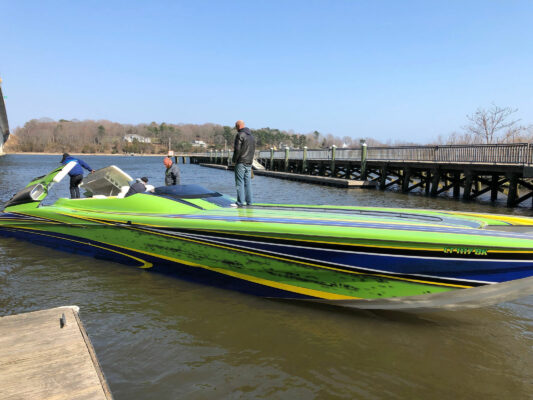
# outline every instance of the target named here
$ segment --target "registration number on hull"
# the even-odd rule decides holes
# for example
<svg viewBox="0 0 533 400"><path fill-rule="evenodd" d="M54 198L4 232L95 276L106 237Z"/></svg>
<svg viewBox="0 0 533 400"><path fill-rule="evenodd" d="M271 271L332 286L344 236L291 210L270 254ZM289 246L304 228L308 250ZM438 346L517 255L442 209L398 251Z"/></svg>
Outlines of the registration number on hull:
<svg viewBox="0 0 533 400"><path fill-rule="evenodd" d="M449 254L470 255L471 254L481 256L485 256L488 254L488 250L486 249L473 248L459 247L445 247L444 250L444 254Z"/></svg>

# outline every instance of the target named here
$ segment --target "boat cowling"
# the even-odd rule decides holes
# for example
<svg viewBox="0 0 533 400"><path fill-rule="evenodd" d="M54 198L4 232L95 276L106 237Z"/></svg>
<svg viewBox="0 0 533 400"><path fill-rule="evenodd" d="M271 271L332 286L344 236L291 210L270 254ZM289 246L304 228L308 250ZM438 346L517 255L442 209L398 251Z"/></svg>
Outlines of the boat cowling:
<svg viewBox="0 0 533 400"><path fill-rule="evenodd" d="M39 183L25 188L16 193L6 204L5 207L9 207L22 204L34 202L40 203L43 193L46 197L46 188L41 184Z"/></svg>
<svg viewBox="0 0 533 400"><path fill-rule="evenodd" d="M5 204L5 208L23 204L28 204L33 203L37 206L46 198L51 187L56 183L61 181L76 164L76 162L72 161L55 169L46 175L34 178L26 187L20 190Z"/></svg>

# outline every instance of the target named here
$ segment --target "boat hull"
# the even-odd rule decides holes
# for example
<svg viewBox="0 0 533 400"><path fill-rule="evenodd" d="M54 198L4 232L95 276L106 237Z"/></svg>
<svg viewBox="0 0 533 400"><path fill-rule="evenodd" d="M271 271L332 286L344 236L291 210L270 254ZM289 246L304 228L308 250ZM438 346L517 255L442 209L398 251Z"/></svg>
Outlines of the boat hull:
<svg viewBox="0 0 533 400"><path fill-rule="evenodd" d="M337 244L334 250L324 237L306 241L287 235L274 238L250 233L183 229L172 227L160 227L115 223L111 221L85 221L81 223L73 216L62 221L41 219L25 214L7 213L0 216L0 234L26 240L60 250L105 259L140 268L177 276L181 278L267 297L336 300L371 300L436 294L485 285L490 277L524 277L532 274L533 264L526 260L512 270L504 268L505 260L456 259L439 257L429 258L418 255L371 253L354 244ZM472 276L483 280L472 280Z"/></svg>
<svg viewBox="0 0 533 400"><path fill-rule="evenodd" d="M184 278L268 297L334 299L384 298L435 293L474 286L470 284L459 284L437 279L423 279L419 277L360 271L309 258L302 259L269 251L264 251L201 238L197 235L137 226L122 227L110 226L70 226L50 223L47 227L32 227L22 226L0 229L1 235L15 237L57 249L109 260L136 267L175 275Z"/></svg>

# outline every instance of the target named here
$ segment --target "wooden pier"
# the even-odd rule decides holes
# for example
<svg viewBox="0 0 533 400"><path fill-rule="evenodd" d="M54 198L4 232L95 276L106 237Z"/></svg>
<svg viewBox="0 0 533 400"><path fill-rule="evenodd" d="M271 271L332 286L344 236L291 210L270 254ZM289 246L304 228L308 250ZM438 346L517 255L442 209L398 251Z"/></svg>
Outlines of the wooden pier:
<svg viewBox="0 0 533 400"><path fill-rule="evenodd" d="M64 399L75 400L111 400L112 396L97 359L92 345L78 315L78 306L56 308L16 315L0 317L0 398L5 399L60 400Z"/></svg>
<svg viewBox="0 0 533 400"><path fill-rule="evenodd" d="M305 149L264 150L256 152L256 159L269 172L320 177L369 182L382 190L392 189L404 193L416 192L429 196L445 196L457 199L470 200L481 199L494 202L503 199L508 207L528 205L533 208L533 147L528 143L511 144L376 147L349 149L332 147L328 149ZM193 163L205 163L227 166L231 165L232 151L213 151L205 153L192 153L185 156ZM286 179L286 175L279 175Z"/></svg>

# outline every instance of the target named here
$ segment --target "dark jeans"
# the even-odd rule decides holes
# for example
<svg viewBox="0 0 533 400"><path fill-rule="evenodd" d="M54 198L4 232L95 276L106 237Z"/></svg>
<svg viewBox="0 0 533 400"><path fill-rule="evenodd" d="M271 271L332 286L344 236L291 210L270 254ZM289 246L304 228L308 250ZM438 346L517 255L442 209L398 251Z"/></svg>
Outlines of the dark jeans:
<svg viewBox="0 0 533 400"><path fill-rule="evenodd" d="M79 186L83 179L83 174L78 174L80 175L75 175L70 177L70 192L71 198L75 199L76 198L80 198L80 195Z"/></svg>
<svg viewBox="0 0 533 400"><path fill-rule="evenodd" d="M235 165L235 179L237 194L237 205L242 206L246 202L247 205L252 205L252 196L251 173L252 167L241 163Z"/></svg>

